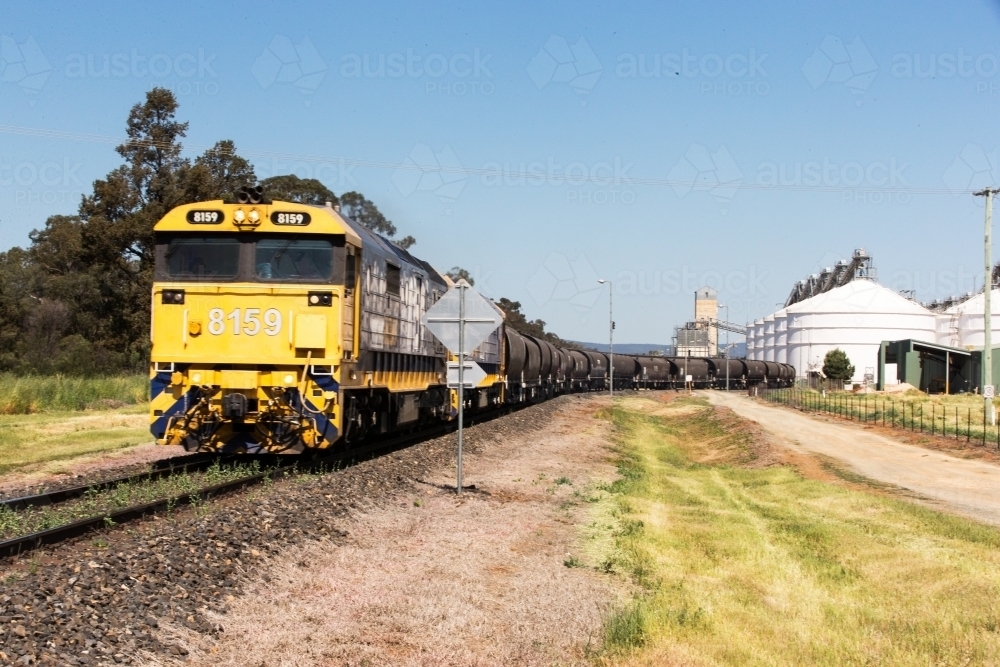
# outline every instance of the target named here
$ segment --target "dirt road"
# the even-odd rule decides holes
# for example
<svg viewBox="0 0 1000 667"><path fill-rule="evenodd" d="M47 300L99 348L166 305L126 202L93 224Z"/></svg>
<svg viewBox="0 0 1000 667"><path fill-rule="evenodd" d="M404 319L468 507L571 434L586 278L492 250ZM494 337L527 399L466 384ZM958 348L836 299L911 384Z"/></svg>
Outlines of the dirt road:
<svg viewBox="0 0 1000 667"><path fill-rule="evenodd" d="M756 421L773 436L777 444L786 446L794 451L815 453L837 459L865 477L902 488L928 500L933 506L1000 526L1000 466L982 461L963 459L913 445L902 443L852 424L841 424L834 421L805 415L794 410L769 405L735 393L714 392L705 392L712 403L729 407L740 416Z"/></svg>

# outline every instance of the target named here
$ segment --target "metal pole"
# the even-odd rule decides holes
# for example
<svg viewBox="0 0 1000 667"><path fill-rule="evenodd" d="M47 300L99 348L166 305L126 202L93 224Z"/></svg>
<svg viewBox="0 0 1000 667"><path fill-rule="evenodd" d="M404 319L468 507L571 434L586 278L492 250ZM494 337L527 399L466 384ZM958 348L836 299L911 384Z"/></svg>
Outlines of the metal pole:
<svg viewBox="0 0 1000 667"><path fill-rule="evenodd" d="M985 395L989 393L986 387L992 387L991 310L992 275L991 242L991 231L992 199L995 189L988 188L974 194L978 196L985 196L984 255L984 345L982 360L982 379L984 399L984 422L987 421L991 425L995 424L995 417L992 404L992 398Z"/></svg>
<svg viewBox="0 0 1000 667"><path fill-rule="evenodd" d="M726 391L729 392L729 366L728 362L729 358L729 352L728 335L729 331L728 328L725 331L725 341L726 349L725 347L726 379ZM726 320L728 324L728 305L723 305L718 307L726 309Z"/></svg>
<svg viewBox="0 0 1000 667"><path fill-rule="evenodd" d="M950 352L946 350L945 355L945 392L946 396L950 394Z"/></svg>
<svg viewBox="0 0 1000 667"><path fill-rule="evenodd" d="M984 245L985 265L984 300L984 353L983 357L984 375L984 387L992 385L992 356L991 323L992 264L991 253L991 222L993 189L988 189L986 196L985 219L985 241ZM995 424L995 416L991 397L984 397L985 407L988 411L988 421L990 425Z"/></svg>
<svg viewBox="0 0 1000 667"><path fill-rule="evenodd" d="M609 288L609 367L610 384L609 389L609 398L613 399L613 333L614 329L613 310L613 282L608 280Z"/></svg>
<svg viewBox="0 0 1000 667"><path fill-rule="evenodd" d="M457 469L457 483L456 492L460 496L463 484L462 478L463 466L462 454L463 450L464 391L464 351L465 307L465 286L460 284L456 285L460 290L459 327L459 343L458 396L459 400L458 413L458 446Z"/></svg>
<svg viewBox="0 0 1000 667"><path fill-rule="evenodd" d="M608 371L609 383L609 396L613 401L613 333L614 329L613 310L613 282L609 280L601 279L597 280L601 284L609 284L609 367Z"/></svg>

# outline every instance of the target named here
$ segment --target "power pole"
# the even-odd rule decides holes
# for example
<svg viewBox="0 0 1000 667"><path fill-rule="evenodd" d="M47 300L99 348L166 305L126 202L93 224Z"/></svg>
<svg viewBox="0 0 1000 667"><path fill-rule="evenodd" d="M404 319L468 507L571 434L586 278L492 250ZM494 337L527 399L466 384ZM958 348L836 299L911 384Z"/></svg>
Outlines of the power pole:
<svg viewBox="0 0 1000 667"><path fill-rule="evenodd" d="M985 223L984 246L985 271L984 280L984 347L982 359L983 368L982 377L985 415L990 425L995 425L995 413L993 409L992 344L991 335L992 331L991 312L992 275L991 236L992 198L998 190L994 188L987 188L973 194L977 196L985 196Z"/></svg>

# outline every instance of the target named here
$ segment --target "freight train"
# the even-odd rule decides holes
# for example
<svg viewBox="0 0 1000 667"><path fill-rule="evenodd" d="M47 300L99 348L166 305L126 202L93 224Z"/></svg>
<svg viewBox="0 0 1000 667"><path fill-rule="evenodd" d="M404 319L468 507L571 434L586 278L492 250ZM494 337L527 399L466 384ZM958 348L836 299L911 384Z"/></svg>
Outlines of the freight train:
<svg viewBox="0 0 1000 667"><path fill-rule="evenodd" d="M446 363L453 358L421 324L421 316L450 288L452 281L421 260L340 213L337 207L265 200L260 189L242 189L235 202L207 201L175 207L155 225L155 261L151 316L151 431L160 444L183 445L188 451L298 453L348 444L379 434L413 429L457 417L458 394L446 386ZM731 388L760 384L787 386L795 378L791 366L757 361L613 355L613 373L609 373L609 356L599 352L562 348L502 326L468 356L487 372L478 386L464 393L466 411L542 401L562 393L606 390L611 375L616 390L665 389L683 386L687 375L695 388L721 386L728 363Z"/></svg>

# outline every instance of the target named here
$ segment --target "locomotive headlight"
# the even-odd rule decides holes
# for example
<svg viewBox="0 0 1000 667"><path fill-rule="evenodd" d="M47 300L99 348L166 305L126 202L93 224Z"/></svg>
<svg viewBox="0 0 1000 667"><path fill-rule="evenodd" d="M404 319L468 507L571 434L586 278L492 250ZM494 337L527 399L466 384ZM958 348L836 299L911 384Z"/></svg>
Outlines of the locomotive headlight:
<svg viewBox="0 0 1000 667"><path fill-rule="evenodd" d="M246 218L246 212L242 209L237 209L234 213L233 217L234 221L238 224L243 222Z"/></svg>
<svg viewBox="0 0 1000 667"><path fill-rule="evenodd" d="M260 215L257 209L253 209L248 213L248 218L249 222L253 223L257 223L260 219Z"/></svg>
<svg viewBox="0 0 1000 667"><path fill-rule="evenodd" d="M318 295L314 294L309 297L310 304L316 305L318 304L320 300Z"/></svg>

